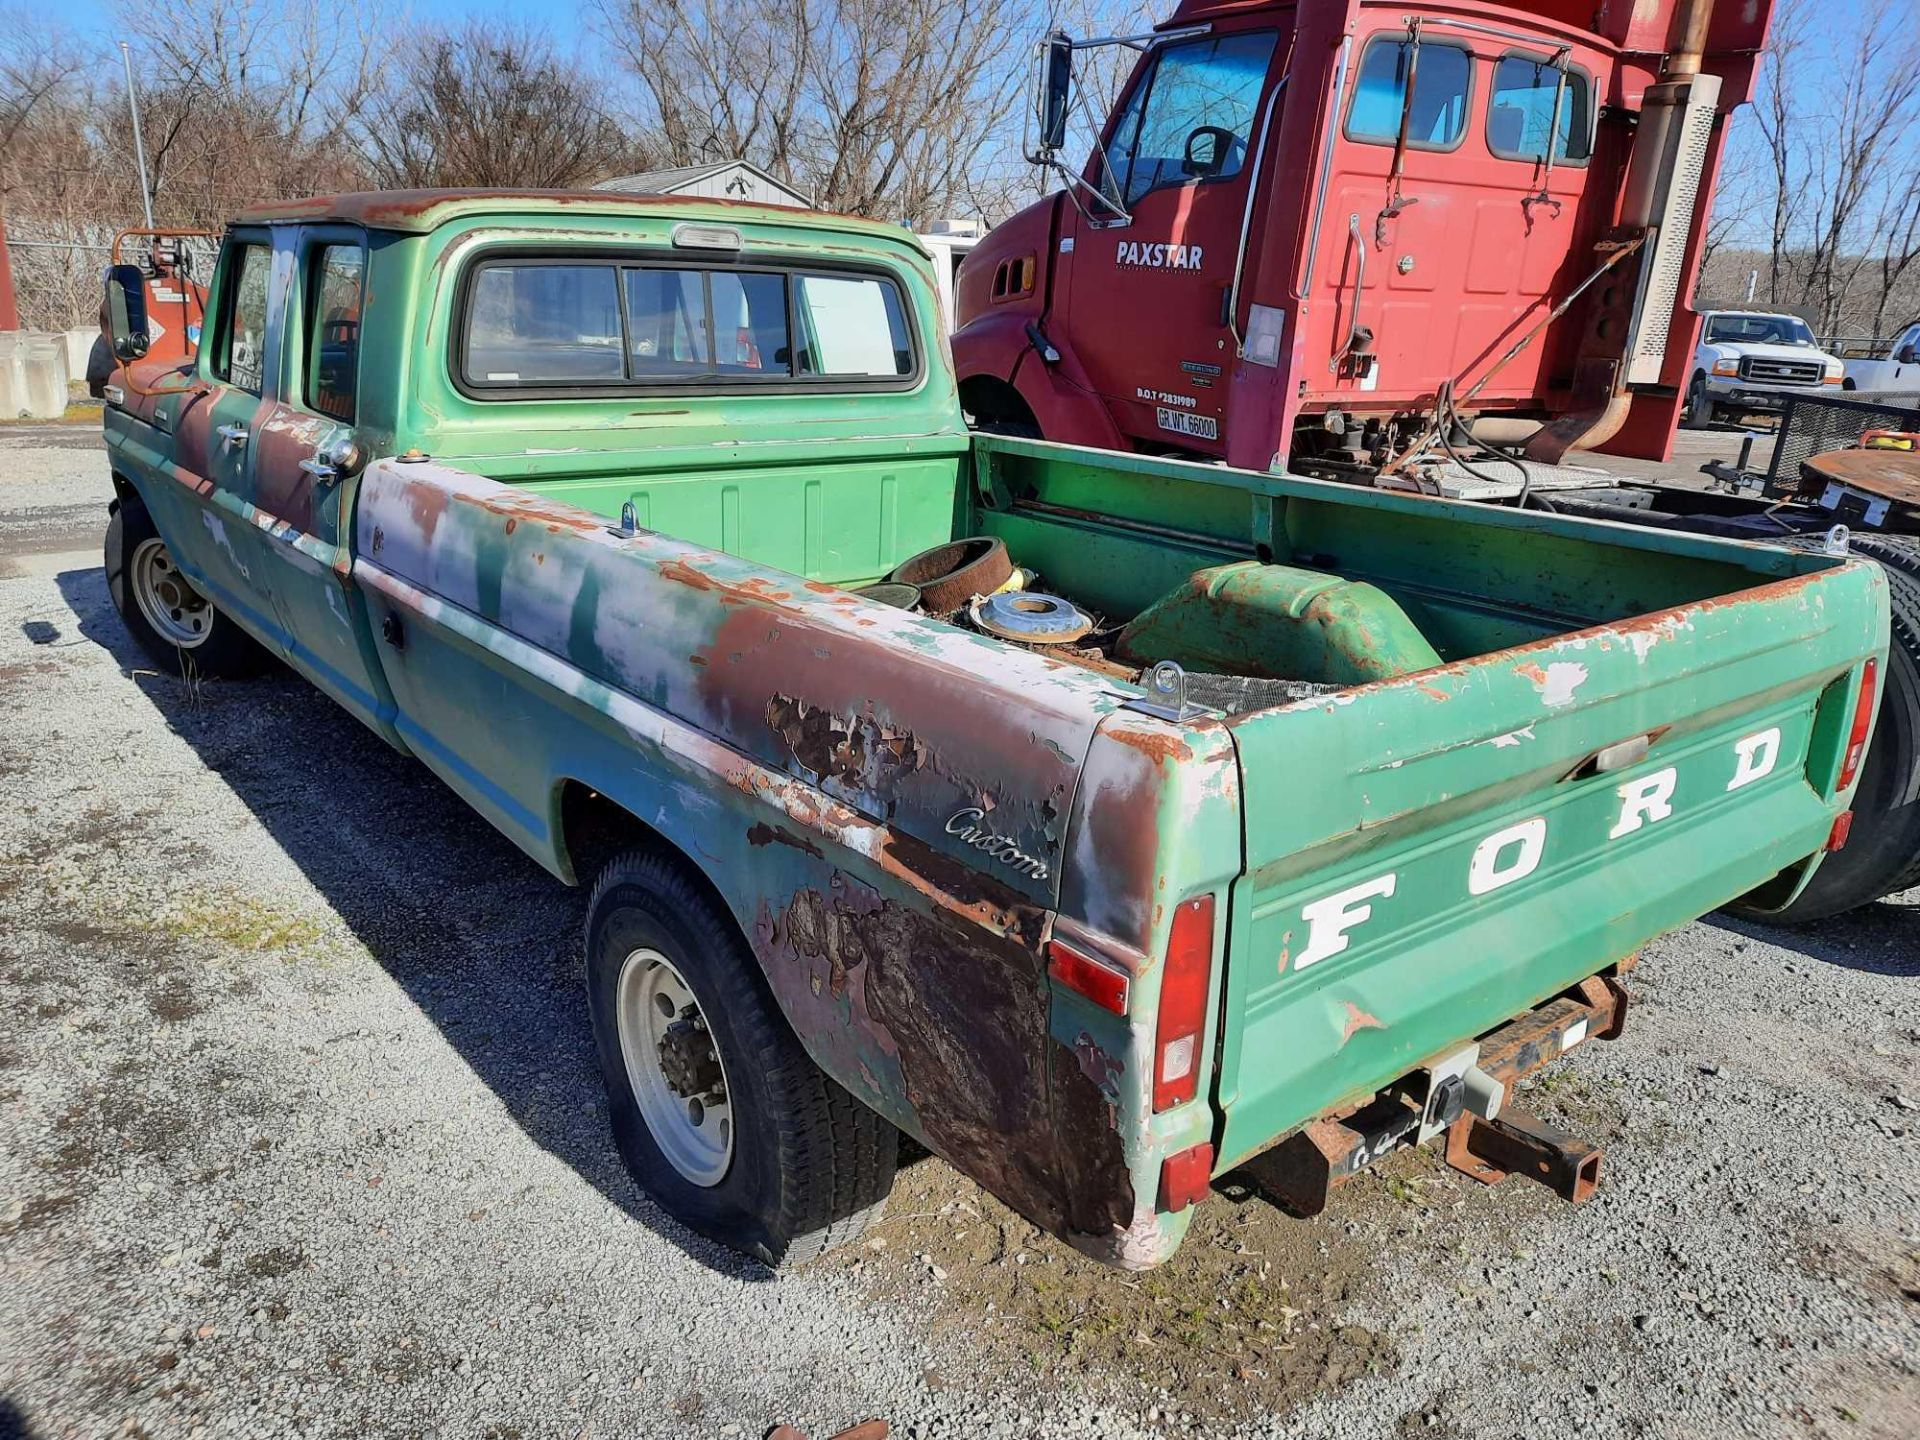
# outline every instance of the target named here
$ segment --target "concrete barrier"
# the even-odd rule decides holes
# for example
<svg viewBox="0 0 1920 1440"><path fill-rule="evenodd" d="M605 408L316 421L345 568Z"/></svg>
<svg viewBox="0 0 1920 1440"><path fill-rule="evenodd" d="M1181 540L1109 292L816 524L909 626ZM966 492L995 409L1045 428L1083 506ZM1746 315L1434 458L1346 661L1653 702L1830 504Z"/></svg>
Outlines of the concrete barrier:
<svg viewBox="0 0 1920 1440"><path fill-rule="evenodd" d="M15 331L0 333L0 418L59 419L65 412L69 400L66 340L65 335Z"/></svg>
<svg viewBox="0 0 1920 1440"><path fill-rule="evenodd" d="M100 333L98 328L88 327L67 330L64 334L66 362L69 379L74 380L84 379L93 344Z"/></svg>

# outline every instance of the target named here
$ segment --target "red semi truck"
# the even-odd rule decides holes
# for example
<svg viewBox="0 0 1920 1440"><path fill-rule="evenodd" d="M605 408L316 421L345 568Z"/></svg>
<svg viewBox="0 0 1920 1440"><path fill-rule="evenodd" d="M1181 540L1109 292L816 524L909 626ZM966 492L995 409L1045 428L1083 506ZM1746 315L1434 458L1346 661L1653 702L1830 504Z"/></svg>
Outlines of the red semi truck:
<svg viewBox="0 0 1920 1440"><path fill-rule="evenodd" d="M1554 460L1573 446L1664 459L1686 390L1696 317L1684 303L1700 263L1699 201L1713 185L1728 111L1750 95L1770 0L1545 0L1528 10L1487 4L1188 0L1152 35L1076 42L1057 32L1044 43L1029 157L1061 172L1063 188L998 227L961 270L954 350L964 403L982 425L1061 441L1223 460L1236 466L1357 479L1388 464L1435 421L1437 397L1477 420L1477 435L1525 443L1532 458ZM1118 42L1142 53L1082 170L1060 166L1074 52Z"/></svg>
<svg viewBox="0 0 1920 1440"><path fill-rule="evenodd" d="M1838 520L1892 575L1894 638L1869 768L1856 800L1851 842L1780 919L1814 921L1920 882L1920 492L1908 482L1804 485L1741 494L1568 475L1550 469L1571 451L1596 450L1665 461L1694 376L1698 314L1689 306L1728 113L1751 94L1772 0L1542 0L1532 7L1376 0L1187 0L1153 33L1078 41L1054 31L1039 46L1027 158L1056 172L1061 187L985 236L960 270L952 347L963 406L979 428L1049 440L1518 504L1645 525L1818 547ZM1078 53L1119 44L1140 52L1084 166L1062 164Z"/></svg>

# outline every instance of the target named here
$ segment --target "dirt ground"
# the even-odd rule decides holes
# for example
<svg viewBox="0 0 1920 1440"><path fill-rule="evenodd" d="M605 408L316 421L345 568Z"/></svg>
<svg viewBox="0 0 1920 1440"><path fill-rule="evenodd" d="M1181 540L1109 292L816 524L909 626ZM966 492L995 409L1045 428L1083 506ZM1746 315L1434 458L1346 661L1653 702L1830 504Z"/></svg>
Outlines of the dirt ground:
<svg viewBox="0 0 1920 1440"><path fill-rule="evenodd" d="M1173 1263L1142 1276L1097 1267L1042 1235L933 1157L903 1169L886 1219L859 1246L780 1280L681 1231L632 1186L614 1154L584 1014L577 951L578 903L441 787L296 678L187 686L144 665L112 614L97 562L107 480L97 438L82 428L0 429L0 1287L0 1440L18 1436L758 1436L785 1419L820 1437L874 1414L909 1436L1813 1436L1912 1440L1920 1422L1920 894L1906 894L1803 934L1710 917L1649 947L1625 1036L1585 1047L1531 1085L1530 1107L1608 1150L1600 1196L1576 1210L1520 1180L1485 1189L1415 1152L1360 1176L1317 1221L1291 1221L1260 1200L1215 1195Z"/></svg>

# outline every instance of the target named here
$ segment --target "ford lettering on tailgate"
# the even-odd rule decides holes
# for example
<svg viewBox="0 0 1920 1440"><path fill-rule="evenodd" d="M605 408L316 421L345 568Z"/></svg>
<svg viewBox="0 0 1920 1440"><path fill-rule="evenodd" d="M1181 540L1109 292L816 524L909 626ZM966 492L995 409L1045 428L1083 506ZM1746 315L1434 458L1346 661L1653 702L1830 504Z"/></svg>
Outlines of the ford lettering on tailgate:
<svg viewBox="0 0 1920 1440"><path fill-rule="evenodd" d="M1298 921L1285 932L1277 966L1282 973L1306 969L1367 941L1432 915L1433 907L1409 898L1402 871L1423 870L1421 890L1441 895L1443 909L1451 899L1470 900L1554 871L1692 811L1709 809L1715 800L1776 775L1790 780L1801 773L1809 717L1803 712L1727 741L1710 742L1667 764L1654 766L1607 786L1589 779L1568 795L1549 797L1538 812L1470 837L1452 837L1420 853L1400 868L1384 870L1293 905Z"/></svg>

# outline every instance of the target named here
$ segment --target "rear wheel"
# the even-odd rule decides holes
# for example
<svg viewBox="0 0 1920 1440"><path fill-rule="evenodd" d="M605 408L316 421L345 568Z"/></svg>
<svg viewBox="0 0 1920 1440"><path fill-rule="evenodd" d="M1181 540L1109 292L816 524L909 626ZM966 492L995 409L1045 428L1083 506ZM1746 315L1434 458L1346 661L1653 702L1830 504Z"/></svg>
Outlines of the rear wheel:
<svg viewBox="0 0 1920 1440"><path fill-rule="evenodd" d="M104 566L109 594L128 631L157 665L176 675L194 673L232 679L257 674L270 662L266 651L199 592L178 566L142 502L135 496L120 500L111 511L104 544Z"/></svg>
<svg viewBox="0 0 1920 1440"><path fill-rule="evenodd" d="M1765 916L1770 923L1793 925L1821 920L1920 884L1920 537L1855 534L1850 539L1854 552L1878 561L1887 573L1891 592L1892 632L1874 732L1852 802L1854 818L1846 846L1826 857L1803 893L1787 909ZM1825 539L1799 541L1801 548L1814 548Z"/></svg>
<svg viewBox="0 0 1920 1440"><path fill-rule="evenodd" d="M616 1142L637 1182L676 1220L712 1239L778 1267L802 1263L858 1236L883 1210L897 1161L897 1132L812 1063L781 1014L737 925L675 856L641 848L618 856L605 867L589 903L586 943L589 1003Z"/></svg>

